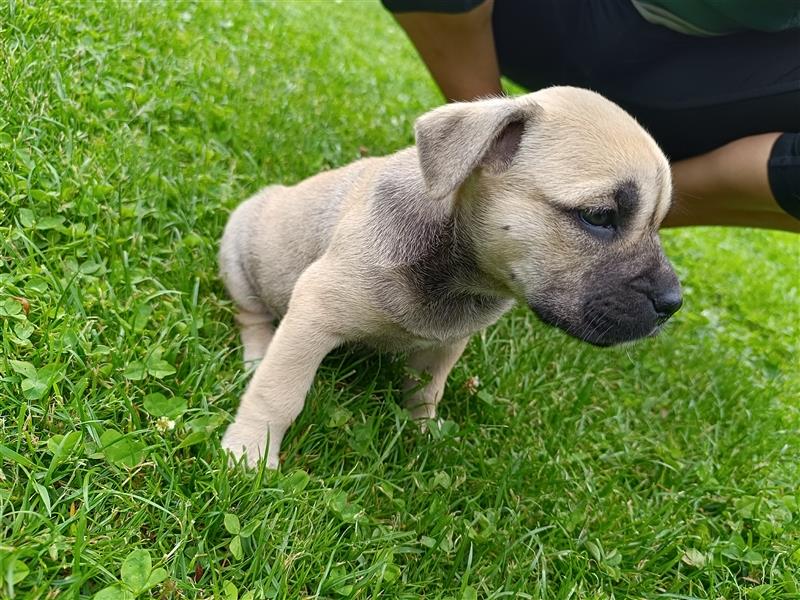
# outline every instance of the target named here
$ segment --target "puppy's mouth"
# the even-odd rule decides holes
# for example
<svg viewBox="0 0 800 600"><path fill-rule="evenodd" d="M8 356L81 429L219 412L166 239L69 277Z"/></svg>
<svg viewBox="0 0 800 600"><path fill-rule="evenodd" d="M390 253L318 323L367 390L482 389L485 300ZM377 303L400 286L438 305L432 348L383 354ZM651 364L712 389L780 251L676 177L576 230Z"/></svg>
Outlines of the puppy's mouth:
<svg viewBox="0 0 800 600"><path fill-rule="evenodd" d="M572 337L598 347L609 347L626 343L657 335L663 327L663 322L654 322L652 318L644 318L626 314L620 315L589 313L575 320L566 317L547 306L530 301L526 304L542 322L560 329Z"/></svg>

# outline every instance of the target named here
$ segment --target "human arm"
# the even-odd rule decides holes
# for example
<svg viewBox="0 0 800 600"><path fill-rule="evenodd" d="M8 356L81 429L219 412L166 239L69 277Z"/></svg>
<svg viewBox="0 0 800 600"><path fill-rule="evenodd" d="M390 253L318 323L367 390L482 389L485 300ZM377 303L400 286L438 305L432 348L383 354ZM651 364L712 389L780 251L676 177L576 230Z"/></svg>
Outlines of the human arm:
<svg viewBox="0 0 800 600"><path fill-rule="evenodd" d="M502 94L502 89L492 27L492 13L494 0L486 0L473 9L462 13L412 12L395 12L394 17L406 32L445 97L450 101L470 100L481 97Z"/></svg>

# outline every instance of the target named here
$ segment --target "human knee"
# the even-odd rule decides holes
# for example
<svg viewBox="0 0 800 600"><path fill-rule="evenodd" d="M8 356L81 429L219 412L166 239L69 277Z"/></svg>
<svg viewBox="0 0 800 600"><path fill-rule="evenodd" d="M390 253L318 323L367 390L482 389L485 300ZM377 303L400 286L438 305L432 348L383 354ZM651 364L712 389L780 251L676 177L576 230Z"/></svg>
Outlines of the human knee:
<svg viewBox="0 0 800 600"><path fill-rule="evenodd" d="M776 139L772 148L768 163L768 175L771 191L776 201L784 211L800 220L800 133L784 133Z"/></svg>

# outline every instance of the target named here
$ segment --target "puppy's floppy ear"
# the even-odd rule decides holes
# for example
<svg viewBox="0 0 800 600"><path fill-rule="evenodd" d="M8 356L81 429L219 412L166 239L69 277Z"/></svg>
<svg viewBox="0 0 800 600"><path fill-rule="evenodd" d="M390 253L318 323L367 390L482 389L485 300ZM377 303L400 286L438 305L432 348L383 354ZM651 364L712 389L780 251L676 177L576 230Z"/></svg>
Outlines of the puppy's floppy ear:
<svg viewBox="0 0 800 600"><path fill-rule="evenodd" d="M441 198L456 190L479 165L495 172L501 172L510 165L518 149L526 121L538 106L534 104L522 105L514 99L495 98L481 101L449 104L436 109L418 118L415 124L415 134L420 165L427 189L433 198Z"/></svg>

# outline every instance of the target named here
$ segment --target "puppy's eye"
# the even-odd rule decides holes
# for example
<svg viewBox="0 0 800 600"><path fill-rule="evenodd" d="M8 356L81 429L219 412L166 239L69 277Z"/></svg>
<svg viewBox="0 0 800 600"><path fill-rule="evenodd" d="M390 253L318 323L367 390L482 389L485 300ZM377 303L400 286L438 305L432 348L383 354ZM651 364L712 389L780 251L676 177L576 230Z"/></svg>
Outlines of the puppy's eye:
<svg viewBox="0 0 800 600"><path fill-rule="evenodd" d="M615 229L617 224L616 212L612 210L581 210L577 213L581 222L591 228L601 228L609 230Z"/></svg>

